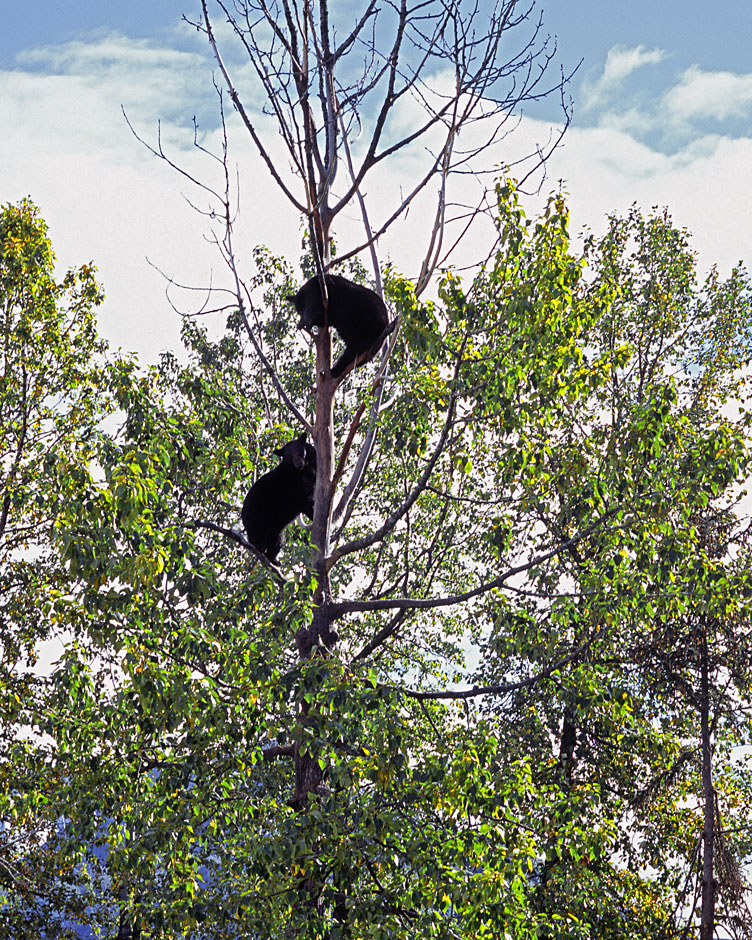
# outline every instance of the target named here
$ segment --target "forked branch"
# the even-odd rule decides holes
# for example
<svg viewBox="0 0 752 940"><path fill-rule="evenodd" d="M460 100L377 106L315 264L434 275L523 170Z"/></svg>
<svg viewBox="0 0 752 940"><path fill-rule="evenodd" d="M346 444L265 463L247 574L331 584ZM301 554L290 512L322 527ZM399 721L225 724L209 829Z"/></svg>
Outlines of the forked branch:
<svg viewBox="0 0 752 940"><path fill-rule="evenodd" d="M542 564L568 550L604 526L607 521L618 513L624 507L618 506L604 513L592 524L581 532L545 552L539 553L526 562L510 567L498 577L483 583L470 590L452 595L429 598L383 598L367 601L345 601L332 604L330 609L333 618L336 619L350 613L397 609L404 610L418 610L439 608L463 603L502 587L512 578L538 567Z"/></svg>

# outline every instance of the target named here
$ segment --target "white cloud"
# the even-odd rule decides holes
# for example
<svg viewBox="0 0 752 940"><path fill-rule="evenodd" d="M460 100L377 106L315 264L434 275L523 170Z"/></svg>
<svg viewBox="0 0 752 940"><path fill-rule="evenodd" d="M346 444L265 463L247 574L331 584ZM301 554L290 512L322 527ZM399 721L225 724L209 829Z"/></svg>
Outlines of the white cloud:
<svg viewBox="0 0 752 940"><path fill-rule="evenodd" d="M161 138L166 152L181 166L203 182L222 185L216 163L194 149L191 119L197 104L192 89L197 88L217 111L209 68L196 57L116 36L97 37L89 48L81 42L26 53L21 59L45 70L0 72L0 203L15 202L29 194L48 223L60 271L94 260L108 297L99 312L100 328L109 341L153 360L160 350L179 348L180 320L165 297L166 282L147 259L181 283L202 287L220 283L226 275L219 257L206 242L207 221L186 204L182 192L203 209L208 198L150 153L131 135L119 107L123 101L140 134L155 145L158 118L168 112L173 120L161 120ZM254 160L244 137L232 151L242 170L244 211L262 227L252 242L243 231L237 247L246 257L256 242L265 240L275 251L288 248L288 234L296 250L300 241L295 218L287 228L265 170L261 184L257 173L244 171ZM170 293L182 310L199 308L203 295ZM217 129L202 132L201 144L218 152ZM48 74L50 68L64 74Z"/></svg>
<svg viewBox="0 0 752 940"><path fill-rule="evenodd" d="M119 102L125 101L142 134L154 141L157 115L170 113L162 125L162 139L169 154L199 179L222 186L215 163L193 149L190 121L197 95L212 96L209 68L195 56L117 37L98 37L88 50L78 43L25 56L36 70L0 72L0 202L15 201L30 193L48 222L61 269L95 260L108 295L99 317L103 333L112 342L152 358L163 348L179 349L179 319L165 298L165 281L146 262L146 256L178 281L200 287L224 282L226 276L216 250L206 243L207 222L182 201L182 191L203 209L208 199L134 141L123 120ZM705 267L716 260L725 271L741 258L752 260L747 221L752 213L752 191L738 183L752 160L752 140L713 136L699 137L674 155L663 154L639 140L632 127L640 122L636 111L619 125L571 129L547 168L551 182L563 177L570 195L574 232L586 223L597 230L609 210L625 211L634 200L646 207L668 204L677 222L695 233L694 244ZM253 247L260 242L295 262L300 249L300 223L254 155L247 134L234 122L231 127L231 160L238 165L241 187L241 215L235 229L235 245L247 272ZM430 234L434 184L381 248L382 258L391 256L402 272L413 273ZM375 216L382 217L418 176L420 156L407 153L387 162L365 188ZM487 165L509 163L548 137L549 126L524 117L518 128L489 154ZM288 162L272 120L261 128L277 166L287 172ZM461 255L458 263L477 261L484 253L488 235L480 230ZM340 247L352 245L359 222L355 208L337 231ZM456 198L469 204L481 194L478 180L468 175ZM203 294L176 297L182 308L198 308ZM612 63L609 82L628 73L626 58L618 68ZM217 131L208 130L201 143L218 148ZM61 74L49 75L35 68L53 63ZM463 129L462 143L472 143L476 128ZM653 50L630 60L644 63Z"/></svg>
<svg viewBox="0 0 752 940"><path fill-rule="evenodd" d="M698 119L711 118L719 121L746 116L752 107L752 74L737 74L723 71L711 72L705 71L696 66L692 66L683 73L679 81L663 96L662 103L670 118L677 123L685 124Z"/></svg>
<svg viewBox="0 0 752 940"><path fill-rule="evenodd" d="M15 202L27 194L37 203L48 224L61 271L94 259L108 297L98 316L104 333L116 345L144 352L174 345L179 325L166 307L160 278L143 260L148 253L170 270L182 259L191 259L198 271L200 261L188 232L198 236L195 225L181 204L174 182L154 160L149 161L126 127L116 101L106 91L77 77L36 75L20 72L0 73L0 178L2 182L0 202Z"/></svg>
<svg viewBox="0 0 752 940"><path fill-rule="evenodd" d="M201 104L211 97L210 64L199 54L161 47L148 40L134 40L114 32L98 31L89 38L53 46L41 46L21 52L16 58L19 65L27 68L30 75L65 76L78 79L80 88L89 88L102 98L108 96L114 104L136 112L142 118L151 119L172 112L176 106L184 107L192 100Z"/></svg>
<svg viewBox="0 0 752 940"><path fill-rule="evenodd" d="M623 93L613 94L626 76L645 63L662 61L666 54L661 50L648 50L641 46L629 50L616 47L610 51L602 75L594 82L583 82L583 99L589 120L599 127L626 132L638 138L657 140L662 148L686 151L689 141L702 138L697 129L699 122L711 120L717 124L747 118L752 114L752 73L738 74L722 71L708 72L695 65L678 74L671 85L663 92L658 88L649 96L643 93L629 97ZM738 124L727 137L737 137Z"/></svg>
<svg viewBox="0 0 752 940"><path fill-rule="evenodd" d="M585 81L582 88L583 98L583 107L588 108L594 107L621 85L630 74L646 65L659 63L666 58L666 52L661 49L648 49L642 45L631 48L620 46L614 46L608 52L602 75L594 81Z"/></svg>
<svg viewBox="0 0 752 940"><path fill-rule="evenodd" d="M716 263L724 277L740 259L749 267L752 260L752 241L747 220L752 212L752 189L739 183L743 168L752 165L752 139L710 135L698 138L673 155L662 154L622 131L604 127L574 130L565 138L564 146L554 156L548 168L551 177L563 177L571 197L573 231L586 224L598 231L605 230L605 212L625 212L634 201L646 210L654 206L668 206L676 223L692 232L691 245L697 253L701 271Z"/></svg>
<svg viewBox="0 0 752 940"><path fill-rule="evenodd" d="M647 50L643 45L632 48L628 48L617 46L611 48L608 52L601 83L606 86L612 86L620 84L633 72L645 65L658 63L666 57L665 51L660 49Z"/></svg>
<svg viewBox="0 0 752 940"><path fill-rule="evenodd" d="M95 33L85 40L76 40L64 44L33 47L20 52L16 58L19 65L41 67L46 71L60 71L68 73L89 75L112 70L130 70L137 68L165 69L170 71L184 67L186 63L201 64L201 56L159 46L148 39L135 40L118 33L102 30Z"/></svg>

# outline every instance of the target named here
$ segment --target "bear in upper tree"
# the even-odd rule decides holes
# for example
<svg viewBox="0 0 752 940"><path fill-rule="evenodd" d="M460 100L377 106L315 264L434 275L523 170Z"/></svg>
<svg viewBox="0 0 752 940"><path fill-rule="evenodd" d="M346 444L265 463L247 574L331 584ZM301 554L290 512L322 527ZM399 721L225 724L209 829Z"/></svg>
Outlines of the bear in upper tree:
<svg viewBox="0 0 752 940"><path fill-rule="evenodd" d="M387 335L394 329L395 323L389 324L387 308L380 296L368 288L335 274L325 274L328 301L326 317L329 326L335 328L345 345L345 349L331 369L331 376L338 379L354 362L355 366L368 362L378 351ZM310 330L313 326L324 327L325 315L320 279L316 276L307 281L296 294L287 297L294 305L300 317L298 327Z"/></svg>
<svg viewBox="0 0 752 940"><path fill-rule="evenodd" d="M274 564L282 544L282 532L301 512L312 520L314 509L314 493L316 477L316 449L306 442L306 433L273 451L282 460L277 466L257 479L248 492L243 503L241 519L249 542Z"/></svg>

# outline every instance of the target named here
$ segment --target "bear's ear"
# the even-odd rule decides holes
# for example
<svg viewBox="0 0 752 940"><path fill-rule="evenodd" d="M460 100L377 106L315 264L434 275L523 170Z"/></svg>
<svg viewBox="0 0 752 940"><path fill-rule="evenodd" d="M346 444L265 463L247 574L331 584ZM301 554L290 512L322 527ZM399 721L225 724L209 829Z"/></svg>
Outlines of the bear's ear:
<svg viewBox="0 0 752 940"><path fill-rule="evenodd" d="M285 299L289 302L290 302L294 303L297 295L289 294L287 294Z"/></svg>
<svg viewBox="0 0 752 940"><path fill-rule="evenodd" d="M306 430L295 440L305 444L307 434Z"/></svg>

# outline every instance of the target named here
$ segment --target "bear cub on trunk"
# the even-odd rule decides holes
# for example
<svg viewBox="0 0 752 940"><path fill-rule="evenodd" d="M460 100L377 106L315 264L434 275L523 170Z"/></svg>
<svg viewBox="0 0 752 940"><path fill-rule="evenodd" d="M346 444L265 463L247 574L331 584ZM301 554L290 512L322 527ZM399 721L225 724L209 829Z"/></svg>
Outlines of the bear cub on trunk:
<svg viewBox="0 0 752 940"><path fill-rule="evenodd" d="M325 274L328 299L326 322L337 331L345 346L344 350L331 369L332 378L338 378L348 369L365 363L375 356L387 335L394 329L395 322L389 324L387 309L381 297L372 290L338 275ZM300 318L298 327L308 329L325 326L325 314L320 281L317 276L310 279L293 295L288 295L287 299L294 304Z"/></svg>
<svg viewBox="0 0 752 940"><path fill-rule="evenodd" d="M314 495L316 476L316 453L314 447L306 442L306 434L304 433L273 452L282 459L278 465L260 477L251 487L244 500L241 519L249 542L275 564L281 547L283 530L301 513L312 519L314 508Z"/></svg>

